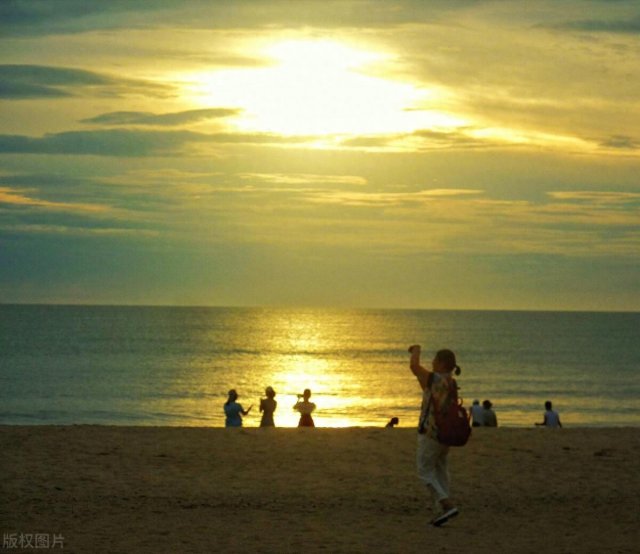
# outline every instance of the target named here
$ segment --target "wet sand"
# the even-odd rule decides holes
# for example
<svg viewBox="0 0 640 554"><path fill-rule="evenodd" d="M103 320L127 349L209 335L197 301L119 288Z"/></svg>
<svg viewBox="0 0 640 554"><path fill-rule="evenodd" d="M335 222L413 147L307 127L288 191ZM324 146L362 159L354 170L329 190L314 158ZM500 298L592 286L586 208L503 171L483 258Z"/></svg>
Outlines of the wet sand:
<svg viewBox="0 0 640 554"><path fill-rule="evenodd" d="M411 429L235 429L81 426L0 426L0 469L3 481L0 508L3 535L26 533L63 536L64 553L203 553L239 550L250 552L501 552L606 553L638 552L640 501L640 428L598 429L475 429L469 445L450 452L453 495L462 513L440 530L428 525L433 504L415 474L415 432ZM2 552L35 551L4 548Z"/></svg>

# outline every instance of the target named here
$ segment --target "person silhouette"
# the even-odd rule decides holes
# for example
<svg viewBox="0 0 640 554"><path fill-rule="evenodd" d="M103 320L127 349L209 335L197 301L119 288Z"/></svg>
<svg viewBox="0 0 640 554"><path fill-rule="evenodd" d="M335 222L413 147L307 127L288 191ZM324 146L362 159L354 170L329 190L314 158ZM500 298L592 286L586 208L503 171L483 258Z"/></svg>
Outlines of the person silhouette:
<svg viewBox="0 0 640 554"><path fill-rule="evenodd" d="M497 418L495 413L492 408L493 405L490 400L484 400L482 404L483 408L483 412L482 416L483 426L492 427L498 427Z"/></svg>
<svg viewBox="0 0 640 554"><path fill-rule="evenodd" d="M311 393L310 389L305 389L303 395L297 395L298 400L293 409L299 412L301 416L297 427L315 427L313 419L311 415L317 406L309 400ZM299 399L302 398L302 401Z"/></svg>
<svg viewBox="0 0 640 554"><path fill-rule="evenodd" d="M545 409L544 418L542 423L536 423L537 426L544 426L552 428L562 428L562 426L558 412L552 409L552 401L545 401Z"/></svg>
<svg viewBox="0 0 640 554"><path fill-rule="evenodd" d="M484 423L483 418L483 409L480 405L477 399L473 401L471 408L472 423L473 427L483 426Z"/></svg>
<svg viewBox="0 0 640 554"><path fill-rule="evenodd" d="M262 414L260 425L260 427L275 427L273 415L277 407L277 402L275 398L276 393L272 387L268 386L265 390L266 398L261 399L259 409Z"/></svg>
<svg viewBox="0 0 640 554"><path fill-rule="evenodd" d="M245 411L241 405L235 401L240 397L234 388L228 391L228 397L227 401L224 405L224 411L226 418L225 423L225 427L242 427L242 415L248 415L252 407L252 405Z"/></svg>
<svg viewBox="0 0 640 554"><path fill-rule="evenodd" d="M396 417L392 417L389 422L384 426L387 428L392 428L397 425L398 425L399 421L400 420Z"/></svg>

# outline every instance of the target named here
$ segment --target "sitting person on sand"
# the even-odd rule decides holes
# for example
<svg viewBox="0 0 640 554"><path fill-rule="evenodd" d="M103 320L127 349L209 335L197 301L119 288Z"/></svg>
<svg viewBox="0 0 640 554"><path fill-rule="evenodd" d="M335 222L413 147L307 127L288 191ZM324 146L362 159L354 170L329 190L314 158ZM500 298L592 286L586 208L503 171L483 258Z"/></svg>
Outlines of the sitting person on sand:
<svg viewBox="0 0 640 554"><path fill-rule="evenodd" d="M542 423L536 423L537 426L544 426L554 428L562 428L562 426L558 412L552 409L552 401L545 401L545 409L544 418Z"/></svg>
<svg viewBox="0 0 640 554"><path fill-rule="evenodd" d="M315 427L315 425L311 413L315 410L316 406L315 404L309 401L311 394L310 389L305 389L303 395L297 395L298 399L297 403L294 405L293 409L300 412L301 416L297 427ZM302 398L302 401L299 399Z"/></svg>
<svg viewBox="0 0 640 554"><path fill-rule="evenodd" d="M392 428L399 424L399 419L396 417L392 417L389 422L385 425L385 428Z"/></svg>
<svg viewBox="0 0 640 554"><path fill-rule="evenodd" d="M275 427L273 415L277 407L277 401L275 401L275 397L276 393L272 387L268 386L265 390L266 398L261 399L259 409L262 414L260 425L260 427Z"/></svg>
<svg viewBox="0 0 640 554"><path fill-rule="evenodd" d="M483 426L484 424L483 416L484 410L480 405L479 400L475 399L471 407L472 425L474 427Z"/></svg>
<svg viewBox="0 0 640 554"><path fill-rule="evenodd" d="M483 426L492 427L497 427L498 425L497 421L497 417L495 413L492 409L492 403L488 400L484 400L482 405L483 407L483 411L482 416Z"/></svg>
<svg viewBox="0 0 640 554"><path fill-rule="evenodd" d="M251 411L252 405L245 411L241 405L236 402L238 395L235 389L231 389L228 393L228 397L227 401L224 405L224 410L226 418L225 423L225 427L242 427L242 415L246 415Z"/></svg>

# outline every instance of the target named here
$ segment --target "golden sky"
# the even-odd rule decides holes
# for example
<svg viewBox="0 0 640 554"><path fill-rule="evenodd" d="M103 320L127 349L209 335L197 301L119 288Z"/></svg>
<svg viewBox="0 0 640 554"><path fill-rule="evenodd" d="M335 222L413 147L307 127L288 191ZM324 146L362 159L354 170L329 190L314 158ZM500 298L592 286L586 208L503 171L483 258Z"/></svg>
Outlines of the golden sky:
<svg viewBox="0 0 640 554"><path fill-rule="evenodd" d="M640 130L640 7L635 1L425 1L225 2L176 1L86 3L79 0L17 2L0 4L0 302L46 302L229 305L300 305L438 308L639 310Z"/></svg>

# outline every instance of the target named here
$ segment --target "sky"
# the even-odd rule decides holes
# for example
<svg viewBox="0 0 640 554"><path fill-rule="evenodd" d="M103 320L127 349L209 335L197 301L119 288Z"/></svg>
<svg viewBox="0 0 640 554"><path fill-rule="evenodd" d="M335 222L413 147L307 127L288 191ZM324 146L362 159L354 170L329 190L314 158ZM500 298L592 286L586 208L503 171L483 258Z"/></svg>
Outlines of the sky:
<svg viewBox="0 0 640 554"><path fill-rule="evenodd" d="M15 0L0 2L0 303L138 304L225 306L299 306L446 309L640 310L640 4L635 0L444 1L301 0L294 2L180 0L87 2L83 0Z"/></svg>

